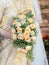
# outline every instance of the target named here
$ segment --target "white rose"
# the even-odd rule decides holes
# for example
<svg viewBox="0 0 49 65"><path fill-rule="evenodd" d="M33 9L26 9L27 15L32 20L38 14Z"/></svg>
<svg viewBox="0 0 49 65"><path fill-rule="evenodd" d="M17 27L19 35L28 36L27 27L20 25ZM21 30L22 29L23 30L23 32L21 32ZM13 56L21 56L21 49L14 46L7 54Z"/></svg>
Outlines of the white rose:
<svg viewBox="0 0 49 65"><path fill-rule="evenodd" d="M33 29L35 28L35 24L30 24L30 28Z"/></svg>
<svg viewBox="0 0 49 65"><path fill-rule="evenodd" d="M35 33L34 31L31 31L31 32L32 37Z"/></svg>
<svg viewBox="0 0 49 65"><path fill-rule="evenodd" d="M26 46L26 50L28 51L31 50L32 46Z"/></svg>
<svg viewBox="0 0 49 65"><path fill-rule="evenodd" d="M30 18L28 19L29 23L32 23L34 21L32 20L34 19Z"/></svg>
<svg viewBox="0 0 49 65"><path fill-rule="evenodd" d="M16 33L15 29L12 28L11 31L11 33Z"/></svg>
<svg viewBox="0 0 49 65"><path fill-rule="evenodd" d="M17 22L16 26L18 27L21 26L21 23Z"/></svg>
<svg viewBox="0 0 49 65"><path fill-rule="evenodd" d="M37 38L36 37L36 36L33 36L32 39L35 43Z"/></svg>
<svg viewBox="0 0 49 65"><path fill-rule="evenodd" d="M11 34L11 38L14 40L16 40L17 39L16 34Z"/></svg>

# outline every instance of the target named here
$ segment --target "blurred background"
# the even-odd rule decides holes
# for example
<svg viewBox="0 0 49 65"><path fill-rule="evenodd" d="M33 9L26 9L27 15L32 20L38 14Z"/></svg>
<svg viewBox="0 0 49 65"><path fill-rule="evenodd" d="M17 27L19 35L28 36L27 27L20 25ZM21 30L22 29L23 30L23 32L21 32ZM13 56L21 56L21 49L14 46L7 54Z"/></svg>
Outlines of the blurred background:
<svg viewBox="0 0 49 65"><path fill-rule="evenodd" d="M44 43L45 49L47 53L48 63L49 61L49 0L39 0L40 7L41 9L42 19L42 23L40 25L42 36Z"/></svg>

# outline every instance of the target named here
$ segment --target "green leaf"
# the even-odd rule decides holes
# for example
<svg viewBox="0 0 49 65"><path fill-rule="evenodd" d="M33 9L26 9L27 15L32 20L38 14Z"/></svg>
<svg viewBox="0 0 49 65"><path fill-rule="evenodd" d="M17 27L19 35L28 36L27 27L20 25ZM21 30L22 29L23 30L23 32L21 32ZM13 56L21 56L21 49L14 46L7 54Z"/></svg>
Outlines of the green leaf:
<svg viewBox="0 0 49 65"><path fill-rule="evenodd" d="M27 16L25 17L31 18L35 15L32 14L32 11L29 11L31 12L24 14Z"/></svg>
<svg viewBox="0 0 49 65"><path fill-rule="evenodd" d="M34 58L33 55L32 51L33 53L32 49L28 51L27 56L32 62Z"/></svg>
<svg viewBox="0 0 49 65"><path fill-rule="evenodd" d="M16 28L17 28L15 24L10 26L15 29Z"/></svg>

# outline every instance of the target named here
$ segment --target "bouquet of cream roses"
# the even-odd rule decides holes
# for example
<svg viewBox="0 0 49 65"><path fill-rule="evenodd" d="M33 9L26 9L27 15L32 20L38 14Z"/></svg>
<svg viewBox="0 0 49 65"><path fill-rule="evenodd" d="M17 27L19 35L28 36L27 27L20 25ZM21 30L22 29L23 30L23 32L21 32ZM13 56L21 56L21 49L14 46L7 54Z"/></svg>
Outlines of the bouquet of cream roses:
<svg viewBox="0 0 49 65"><path fill-rule="evenodd" d="M19 15L13 18L13 22L11 26L12 26L11 33L12 31L12 35L11 38L12 36L14 46L20 49L25 52L27 57L32 60L33 56L32 53L33 49L33 45L36 43L37 35L37 31L34 19L34 14L33 16L32 11L29 11L25 12L23 14L19 14Z"/></svg>

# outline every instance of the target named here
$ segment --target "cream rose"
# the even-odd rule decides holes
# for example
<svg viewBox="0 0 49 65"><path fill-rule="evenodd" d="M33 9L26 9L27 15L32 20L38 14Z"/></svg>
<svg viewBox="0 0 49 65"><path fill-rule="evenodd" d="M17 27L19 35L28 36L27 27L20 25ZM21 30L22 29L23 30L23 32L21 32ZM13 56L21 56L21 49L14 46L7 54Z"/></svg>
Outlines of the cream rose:
<svg viewBox="0 0 49 65"><path fill-rule="evenodd" d="M28 36L29 37L25 37L25 41L28 42L32 41L30 40L32 39Z"/></svg>
<svg viewBox="0 0 49 65"><path fill-rule="evenodd" d="M26 27L25 31L29 33L30 33L31 29L28 27Z"/></svg>
<svg viewBox="0 0 49 65"><path fill-rule="evenodd" d="M24 37L24 38L29 36L29 32L27 31L25 31L23 35Z"/></svg>
<svg viewBox="0 0 49 65"><path fill-rule="evenodd" d="M18 33L21 33L22 32L22 28L18 27L17 30Z"/></svg>
<svg viewBox="0 0 49 65"><path fill-rule="evenodd" d="M18 34L18 39L24 39L23 34Z"/></svg>
<svg viewBox="0 0 49 65"><path fill-rule="evenodd" d="M18 22L17 25L17 27L21 26L21 23Z"/></svg>

